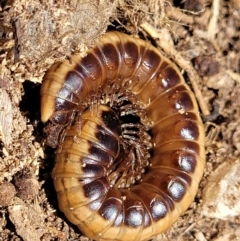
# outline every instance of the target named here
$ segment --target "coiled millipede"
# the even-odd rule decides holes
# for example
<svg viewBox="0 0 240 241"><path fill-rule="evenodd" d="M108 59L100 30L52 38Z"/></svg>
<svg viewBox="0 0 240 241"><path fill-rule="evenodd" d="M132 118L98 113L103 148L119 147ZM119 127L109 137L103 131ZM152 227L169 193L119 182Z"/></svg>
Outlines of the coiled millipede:
<svg viewBox="0 0 240 241"><path fill-rule="evenodd" d="M88 51L84 58L74 55L68 60L53 65L46 73L41 90L41 117L43 122L50 122L46 128L48 133L47 142L53 146L58 146L55 158L56 163L52 175L58 198L59 206L69 221L78 226L81 231L88 237L95 240L139 241L147 240L154 236L167 230L190 205L196 194L205 164L205 134L195 98L176 66L149 43L140 39L133 38L125 34L113 31L108 33L101 37L97 45Z"/></svg>

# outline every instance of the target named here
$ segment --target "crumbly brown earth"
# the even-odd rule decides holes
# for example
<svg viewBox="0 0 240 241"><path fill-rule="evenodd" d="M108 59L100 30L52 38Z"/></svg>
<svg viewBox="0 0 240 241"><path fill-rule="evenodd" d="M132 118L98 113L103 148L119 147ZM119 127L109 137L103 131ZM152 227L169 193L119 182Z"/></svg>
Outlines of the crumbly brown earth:
<svg viewBox="0 0 240 241"><path fill-rule="evenodd" d="M39 110L39 90L44 73L51 64L57 60L61 60L75 52L82 53L95 42L98 36L109 30L116 29L149 40L176 62L185 73L188 83L192 86L200 104L201 113L206 124L207 146L207 162L204 176L195 200L191 206L166 233L156 237L154 241L186 241L190 240L203 241L240 240L240 215L222 220L215 218L206 218L202 214L204 188L213 172L224 162L230 165L240 157L240 20L240 0L221 1L217 0L193 0L175 1L151 0L147 1L133 0L70 1L10 0L0 0L0 103L0 192L5 195L0 195L0 241L19 240L29 241L72 240L88 241L75 226L70 224L59 210L51 177L54 151L45 146Z"/></svg>

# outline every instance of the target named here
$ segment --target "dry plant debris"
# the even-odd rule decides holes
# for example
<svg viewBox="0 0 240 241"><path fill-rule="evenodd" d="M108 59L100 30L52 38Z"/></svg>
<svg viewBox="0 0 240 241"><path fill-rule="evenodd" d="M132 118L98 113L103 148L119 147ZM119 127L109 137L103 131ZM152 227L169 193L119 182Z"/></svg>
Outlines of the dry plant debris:
<svg viewBox="0 0 240 241"><path fill-rule="evenodd" d="M4 144L4 145L8 146L8 145L11 141L12 123L12 108L11 104L10 99L7 93L4 89L0 89L0 139Z"/></svg>
<svg viewBox="0 0 240 241"><path fill-rule="evenodd" d="M70 225L58 209L56 198L51 179L51 174L54 153L43 145L42 125L39 121L39 89L43 74L54 61L64 59L74 52L84 53L87 48L92 46L99 35L103 34L107 29L117 29L133 35L137 35L150 41L176 62L182 70L188 82L193 88L201 106L201 114L219 128L218 134L207 148L208 152L206 170L195 201L184 215L165 233L154 239L156 241L203 241L240 240L240 220L239 216L222 219L218 218L208 218L204 216L203 209L204 204L203 193L208 193L207 184L213 174L223 162L227 166L240 157L240 73L240 0L186 0L182 1L166 0L118 0L80 1L0 0L0 82L1 104L5 103L0 111L6 111L12 119L12 124L4 112L0 112L0 125L1 129L0 148L0 188L1 194L8 193L5 197L0 196L0 241L33 240L80 240L89 241L76 228ZM23 174L26 169L30 170L31 176L21 175L18 182L19 173ZM30 191L24 188L29 181L33 187ZM23 191L22 195L15 195L20 186Z"/></svg>

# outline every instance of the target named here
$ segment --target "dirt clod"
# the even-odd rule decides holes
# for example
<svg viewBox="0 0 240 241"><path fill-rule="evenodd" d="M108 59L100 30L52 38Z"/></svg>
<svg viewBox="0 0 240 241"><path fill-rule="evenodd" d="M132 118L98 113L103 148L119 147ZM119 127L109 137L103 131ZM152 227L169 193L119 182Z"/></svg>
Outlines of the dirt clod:
<svg viewBox="0 0 240 241"><path fill-rule="evenodd" d="M14 185L9 182L5 182L1 184L0 185L0 206L9 206L11 204L14 197L16 193L16 191Z"/></svg>
<svg viewBox="0 0 240 241"><path fill-rule="evenodd" d="M216 61L214 56L200 56L196 58L194 62L194 66L200 76L211 76L219 72L219 63Z"/></svg>
<svg viewBox="0 0 240 241"><path fill-rule="evenodd" d="M36 178L33 173L31 173L29 169L25 168L27 169L23 169L23 171L16 174L15 178L14 176L14 181L16 188L17 192L17 196L21 198L23 200L32 200L37 196L39 189L39 184Z"/></svg>
<svg viewBox="0 0 240 241"><path fill-rule="evenodd" d="M195 12L199 12L203 10L204 6L204 3L207 1L203 0L186 0L184 3L184 8L187 10Z"/></svg>
<svg viewBox="0 0 240 241"><path fill-rule="evenodd" d="M16 203L8 208L9 216L9 217L11 221L14 225L17 233L23 240L28 241L40 241L42 236L46 233L48 232L47 228L43 223L43 217L39 211L35 206L27 204L20 200L17 200Z"/></svg>

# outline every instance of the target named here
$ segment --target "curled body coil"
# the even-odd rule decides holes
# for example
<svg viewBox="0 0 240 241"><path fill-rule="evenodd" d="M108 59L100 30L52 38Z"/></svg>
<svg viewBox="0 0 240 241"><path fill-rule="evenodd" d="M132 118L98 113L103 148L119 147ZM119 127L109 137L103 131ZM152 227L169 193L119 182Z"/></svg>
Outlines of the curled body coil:
<svg viewBox="0 0 240 241"><path fill-rule="evenodd" d="M63 132L61 143L57 149L55 159L56 163L52 174L60 208L71 222L79 227L82 232L91 239L105 241L143 241L167 230L190 205L196 194L202 176L205 163L205 134L195 97L185 82L176 65L160 53L157 49L147 42L118 32L109 32L100 38L98 44L87 52L86 56L82 58L76 55L72 56L70 60L54 64L45 75L41 91L41 117L43 122L50 121L51 125L49 137L49 143L56 147L58 134ZM136 99L128 97L132 102L136 101L150 121L149 130L152 146L149 164L140 178L136 183L124 188L120 188L112 184L108 177L110 166L122 155L121 122L117 113L113 109L106 105L97 104L97 115L90 109L85 109L83 103L87 100L93 100L96 93L115 82L118 82L118 89L127 89Z"/></svg>

